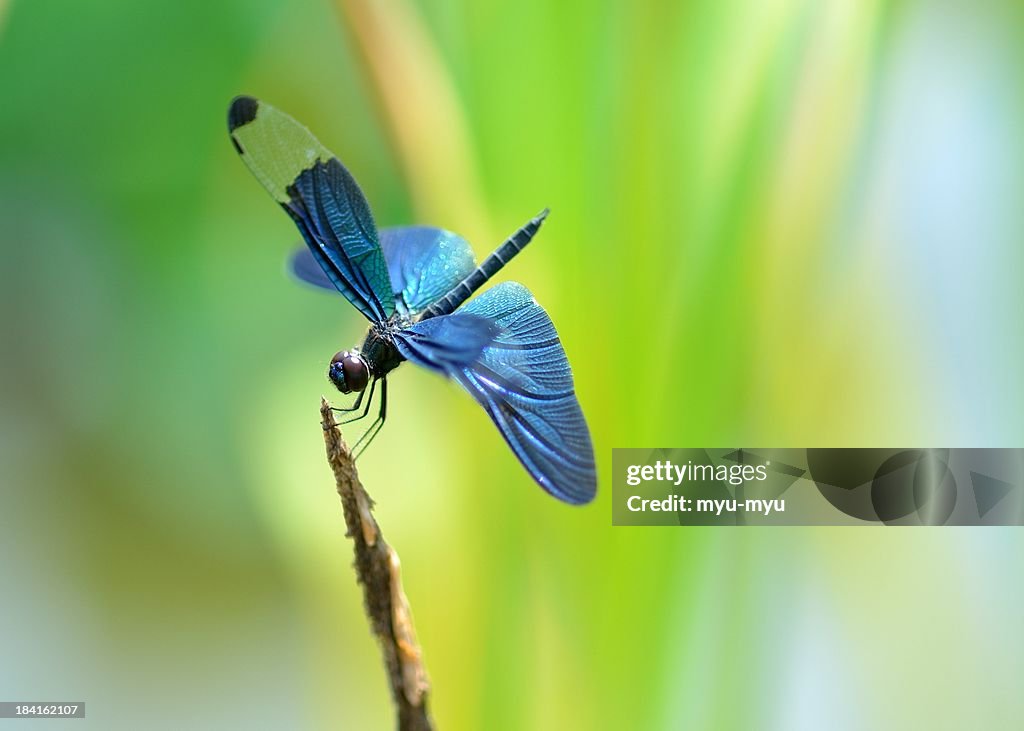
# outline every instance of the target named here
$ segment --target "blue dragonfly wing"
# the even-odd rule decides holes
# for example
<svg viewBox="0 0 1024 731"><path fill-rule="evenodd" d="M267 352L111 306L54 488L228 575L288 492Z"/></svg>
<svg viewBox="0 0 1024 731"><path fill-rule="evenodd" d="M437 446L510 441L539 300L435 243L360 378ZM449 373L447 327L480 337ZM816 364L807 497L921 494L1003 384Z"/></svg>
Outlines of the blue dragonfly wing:
<svg viewBox="0 0 1024 731"><path fill-rule="evenodd" d="M437 228L419 226L382 228L379 232L379 239L387 264L396 299L400 298L411 315L418 313L442 297L473 271L475 264L472 250L467 242L456 234ZM294 251L289 260L289 269L298 278L312 285L329 290L337 290L307 246Z"/></svg>
<svg viewBox="0 0 1024 731"><path fill-rule="evenodd" d="M524 286L507 281L481 294L452 315L424 320L399 334L398 349L408 360L444 373L460 383L484 408L525 468L544 489L563 501L576 505L591 501L596 493L596 471L590 434L574 391L571 369L552 322ZM430 323L468 315L487 320L497 327L495 336L470 360L470 349L462 349L457 358L446 357L452 346L441 339L446 335L437 324L430 333L418 332Z"/></svg>
<svg viewBox="0 0 1024 731"><path fill-rule="evenodd" d="M442 229L422 226L383 228L380 233L380 240L396 296L400 296L410 312L414 314L420 312L445 295L474 270L475 266L474 256L470 245L459 235Z"/></svg>
<svg viewBox="0 0 1024 731"><path fill-rule="evenodd" d="M255 176L294 220L304 238L312 257L330 282L371 321L386 320L395 310L392 285L369 205L352 175L308 130L286 114L250 97L237 97L229 107L228 121L229 131L236 149Z"/></svg>
<svg viewBox="0 0 1024 731"><path fill-rule="evenodd" d="M481 357L487 346L494 342L501 328L491 318L463 312L457 312L450 315L437 317L413 324L396 334L396 344L404 357L423 366L446 373L470 366Z"/></svg>
<svg viewBox="0 0 1024 731"><path fill-rule="evenodd" d="M315 258L309 247L304 246L295 250L288 259L288 269L296 277L306 283L335 293L339 293L338 289Z"/></svg>

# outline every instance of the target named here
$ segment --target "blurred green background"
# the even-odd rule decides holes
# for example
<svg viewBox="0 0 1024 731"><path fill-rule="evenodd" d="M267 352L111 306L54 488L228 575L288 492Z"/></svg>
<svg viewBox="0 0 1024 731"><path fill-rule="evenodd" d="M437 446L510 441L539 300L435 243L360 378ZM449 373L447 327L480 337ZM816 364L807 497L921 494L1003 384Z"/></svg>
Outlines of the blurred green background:
<svg viewBox="0 0 1024 731"><path fill-rule="evenodd" d="M340 299L290 283L282 262L299 234L239 161L226 135L226 104L238 92L259 96L301 120L352 169L382 224L431 223L464 233L481 256L545 204L553 211L537 242L501 274L527 284L555 320L573 365L606 489L612 446L1020 446L1024 440L1023 328L1024 8L1020 3L906 2L478 3L435 0L162 2L0 1L0 201L2 340L0 363L0 700L86 700L89 728L390 728L393 717L377 649L366 628L316 413L330 355L359 341L366 323ZM560 505L531 483L480 409L455 385L407 366L392 378L389 424L359 465L387 536L400 553L442 729L910 728L1018 728L1024 723L1021 529L612 529L608 488L583 510Z"/></svg>

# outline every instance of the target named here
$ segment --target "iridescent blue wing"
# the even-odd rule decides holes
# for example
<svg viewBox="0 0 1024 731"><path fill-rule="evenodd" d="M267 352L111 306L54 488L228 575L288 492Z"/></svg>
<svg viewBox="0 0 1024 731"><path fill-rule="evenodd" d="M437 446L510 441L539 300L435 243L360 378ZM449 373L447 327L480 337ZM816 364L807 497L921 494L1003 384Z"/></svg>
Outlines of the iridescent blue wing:
<svg viewBox="0 0 1024 731"><path fill-rule="evenodd" d="M500 331L500 326L491 318L459 311L447 316L441 316L416 323L398 333L399 351L408 359L421 365L447 373L453 370L471 366L481 358L486 348L494 343Z"/></svg>
<svg viewBox="0 0 1024 731"><path fill-rule="evenodd" d="M380 230L379 239L387 264L396 299L400 299L410 314L416 314L447 293L474 270L475 264L472 251L468 243L456 234L437 228L415 226L386 228ZM309 250L304 247L293 254L289 263L291 271L300 279L316 286L328 289L335 289Z"/></svg>
<svg viewBox="0 0 1024 731"><path fill-rule="evenodd" d="M339 290L331 280L317 261L309 247L303 246L294 250L288 260L288 267L292 274L302 281L315 286L338 294Z"/></svg>
<svg viewBox="0 0 1024 731"><path fill-rule="evenodd" d="M596 494L596 472L590 434L575 394L570 366L550 318L523 285L507 281L488 290L451 315L436 317L417 323L397 334L397 346L404 357L422 366L437 370L457 380L482 405L525 468L544 489L563 501L574 504L588 503ZM474 327L477 337L471 344L463 343L443 324L448 320L470 316L491 322L497 329L489 341L482 326Z"/></svg>
<svg viewBox="0 0 1024 731"><path fill-rule="evenodd" d="M286 114L250 97L238 97L232 102L228 116L229 131L236 149L255 176L294 220L307 244L313 258L333 285L371 321L386 320L395 310L392 285L369 205L351 174L308 130Z"/></svg>
<svg viewBox="0 0 1024 731"><path fill-rule="evenodd" d="M459 235L442 229L419 226L384 228L381 232L381 243L396 296L400 296L410 313L418 313L446 294L475 269L474 253L468 243Z"/></svg>

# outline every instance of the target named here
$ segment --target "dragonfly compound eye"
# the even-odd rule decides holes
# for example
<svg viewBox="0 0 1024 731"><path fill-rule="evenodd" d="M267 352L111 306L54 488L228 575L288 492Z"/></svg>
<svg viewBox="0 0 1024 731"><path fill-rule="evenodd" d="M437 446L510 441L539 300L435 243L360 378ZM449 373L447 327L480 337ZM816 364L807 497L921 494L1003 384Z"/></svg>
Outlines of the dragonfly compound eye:
<svg viewBox="0 0 1024 731"><path fill-rule="evenodd" d="M346 351L340 351L332 358L327 375L331 381L342 393L359 392L363 391L368 384L369 376L369 369L364 359L360 355Z"/></svg>
<svg viewBox="0 0 1024 731"><path fill-rule="evenodd" d="M352 391L361 392L366 388L369 378L369 370L366 362L361 356L355 355L351 355L342 361L342 368L346 383Z"/></svg>

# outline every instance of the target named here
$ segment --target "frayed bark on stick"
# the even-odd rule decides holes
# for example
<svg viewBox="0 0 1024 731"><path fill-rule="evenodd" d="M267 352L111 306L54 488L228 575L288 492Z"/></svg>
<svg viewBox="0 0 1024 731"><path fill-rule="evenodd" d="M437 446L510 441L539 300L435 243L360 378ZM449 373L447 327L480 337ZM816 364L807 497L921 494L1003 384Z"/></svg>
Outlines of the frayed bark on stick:
<svg viewBox="0 0 1024 731"><path fill-rule="evenodd" d="M344 441L328 402L322 398L321 414L328 461L336 478L336 487L342 503L348 536L353 541L357 579L363 590L364 604L372 630L379 640L397 714L399 731L431 731L433 727L427 708L429 685L414 627L410 608L400 581L400 563L397 553L387 544L371 511L373 503L359 480L352 454Z"/></svg>

